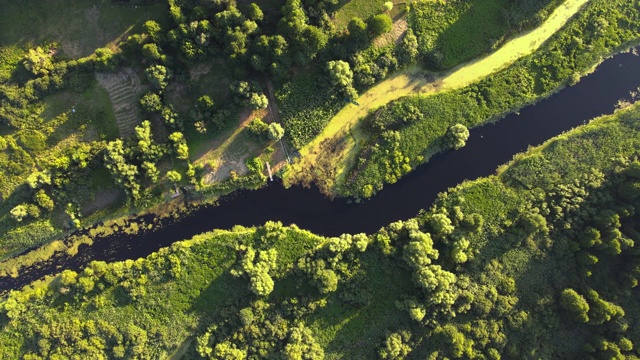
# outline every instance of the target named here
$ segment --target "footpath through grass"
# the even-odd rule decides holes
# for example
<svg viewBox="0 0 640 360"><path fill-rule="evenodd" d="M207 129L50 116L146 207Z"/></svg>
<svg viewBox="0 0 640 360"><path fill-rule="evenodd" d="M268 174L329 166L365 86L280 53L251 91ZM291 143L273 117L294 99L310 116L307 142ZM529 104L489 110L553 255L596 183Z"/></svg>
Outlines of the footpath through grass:
<svg viewBox="0 0 640 360"><path fill-rule="evenodd" d="M517 36L493 53L467 64L461 65L444 74L434 81L425 76L425 72L416 67L412 67L400 72L375 86L363 94L356 100L359 105L348 104L335 116L329 122L320 135L300 150L302 157L285 175L285 184L297 183L319 161L318 156L324 152L321 145L327 140L342 144L340 151L333 153L331 162L338 184L359 151L356 144L366 136L358 128L359 121L371 111L392 101L411 94L431 94L464 87L510 65L519 59L535 51L586 4L589 0L567 0L558 7L542 25L535 29Z"/></svg>

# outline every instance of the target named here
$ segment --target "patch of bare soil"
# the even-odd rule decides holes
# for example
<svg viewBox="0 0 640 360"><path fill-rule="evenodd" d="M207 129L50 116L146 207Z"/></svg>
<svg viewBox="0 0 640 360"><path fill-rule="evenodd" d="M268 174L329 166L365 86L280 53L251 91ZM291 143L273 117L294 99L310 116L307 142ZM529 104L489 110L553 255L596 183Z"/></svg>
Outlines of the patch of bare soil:
<svg viewBox="0 0 640 360"><path fill-rule="evenodd" d="M108 93L121 137L125 138L133 135L135 127L142 122L142 112L138 101L146 89L141 83L139 78L133 69L129 68L124 68L116 73L96 73L96 78L98 82Z"/></svg>

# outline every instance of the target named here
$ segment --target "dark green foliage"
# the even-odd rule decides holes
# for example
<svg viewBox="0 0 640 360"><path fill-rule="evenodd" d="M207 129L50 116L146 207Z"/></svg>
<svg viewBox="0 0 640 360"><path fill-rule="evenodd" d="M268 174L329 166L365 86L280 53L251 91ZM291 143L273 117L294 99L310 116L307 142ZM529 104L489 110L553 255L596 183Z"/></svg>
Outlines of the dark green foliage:
<svg viewBox="0 0 640 360"><path fill-rule="evenodd" d="M361 46L367 42L368 38L367 24L360 18L355 17L350 20L348 25L349 37L349 41L353 41L353 46Z"/></svg>
<svg viewBox="0 0 640 360"><path fill-rule="evenodd" d="M45 141L46 137L38 131L34 130L23 130L19 132L17 137L19 142L22 147L28 150L35 151L40 151L45 149L46 145Z"/></svg>
<svg viewBox="0 0 640 360"><path fill-rule="evenodd" d="M161 50L156 43L149 43L142 46L142 53L145 58L152 62L159 62L163 63L166 62L166 56L161 54Z"/></svg>
<svg viewBox="0 0 640 360"><path fill-rule="evenodd" d="M136 179L136 175L138 175L138 170L136 166L127 162L125 155L124 143L118 139L108 144L106 148L105 159L105 165L114 177L117 183L121 184L130 194L134 199L140 196L140 186Z"/></svg>
<svg viewBox="0 0 640 360"><path fill-rule="evenodd" d="M400 45L396 51L396 56L399 63L403 65L407 65L415 63L418 59L419 52L418 49L418 43L417 38L414 33L412 29L408 29L404 36Z"/></svg>
<svg viewBox="0 0 640 360"><path fill-rule="evenodd" d="M250 106L253 110L263 109L267 108L268 104L268 100L266 96L262 93L257 84L253 83L251 84L245 81L238 81L231 84L230 88L232 92L235 96L235 99L239 105L240 104L244 106Z"/></svg>
<svg viewBox="0 0 640 360"><path fill-rule="evenodd" d="M258 22L263 20L264 16L263 12L257 4L253 3L251 3L247 11L247 17L251 20Z"/></svg>
<svg viewBox="0 0 640 360"><path fill-rule="evenodd" d="M590 308L588 303L582 295L578 294L575 290L571 289L565 289L560 296L560 304L576 321L580 322L585 323L589 321L588 313Z"/></svg>

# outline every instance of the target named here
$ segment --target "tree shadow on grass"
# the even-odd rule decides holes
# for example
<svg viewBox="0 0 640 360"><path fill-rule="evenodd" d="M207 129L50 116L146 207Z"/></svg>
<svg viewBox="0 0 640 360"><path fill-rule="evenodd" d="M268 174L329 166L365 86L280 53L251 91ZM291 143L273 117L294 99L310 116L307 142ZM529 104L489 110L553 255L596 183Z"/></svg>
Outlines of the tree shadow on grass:
<svg viewBox="0 0 640 360"><path fill-rule="evenodd" d="M508 27L503 19L502 1L498 0L483 1L471 2L469 9L462 14L452 25L448 27L440 34L436 40L436 47L443 55L442 68L449 68L487 52L491 50L492 46L502 39L507 33Z"/></svg>

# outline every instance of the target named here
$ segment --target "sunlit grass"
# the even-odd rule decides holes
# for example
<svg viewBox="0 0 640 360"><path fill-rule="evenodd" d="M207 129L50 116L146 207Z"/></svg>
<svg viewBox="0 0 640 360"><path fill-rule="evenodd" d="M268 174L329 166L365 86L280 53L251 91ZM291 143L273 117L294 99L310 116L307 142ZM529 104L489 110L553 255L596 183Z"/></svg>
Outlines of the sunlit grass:
<svg viewBox="0 0 640 360"><path fill-rule="evenodd" d="M542 25L535 29L517 36L507 42L495 52L470 63L461 65L444 74L434 81L429 81L424 77L425 72L416 67L411 67L396 74L373 87L356 99L360 105L349 104L333 117L321 133L312 141L300 150L301 158L285 175L285 183L296 183L296 173L304 173L310 169L321 152L320 145L325 139L340 139L348 143L341 152L335 155L335 166L337 178L342 180L349 165L353 163L357 152L356 143L364 140L364 133L357 130L357 124L372 110L392 101L411 94L431 95L435 93L464 87L510 65L519 59L535 51L586 4L589 0L567 0L558 7ZM349 129L353 129L350 136Z"/></svg>

